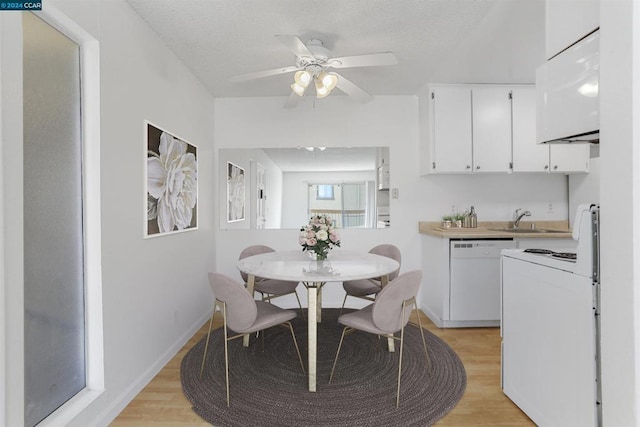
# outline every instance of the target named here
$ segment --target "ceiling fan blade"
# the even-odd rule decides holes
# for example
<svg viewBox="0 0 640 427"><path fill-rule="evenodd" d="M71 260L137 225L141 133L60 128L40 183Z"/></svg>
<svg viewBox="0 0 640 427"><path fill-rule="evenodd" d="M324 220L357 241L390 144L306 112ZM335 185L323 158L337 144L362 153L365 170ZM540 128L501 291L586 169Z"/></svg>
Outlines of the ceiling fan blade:
<svg viewBox="0 0 640 427"><path fill-rule="evenodd" d="M291 50L298 58L303 59L314 58L314 56L309 50L306 46L297 36L291 35L276 35L275 37L283 44Z"/></svg>
<svg viewBox="0 0 640 427"><path fill-rule="evenodd" d="M275 69L249 73L232 77L229 80L232 82L238 82L255 79L267 77L275 75L287 73L297 71L301 69L301 68L294 66L288 66Z"/></svg>
<svg viewBox="0 0 640 427"><path fill-rule="evenodd" d="M398 63L395 55L391 52L381 52L383 53L378 53L350 56L330 59L328 63L328 67L339 68L363 67L372 66L396 65Z"/></svg>
<svg viewBox="0 0 640 427"><path fill-rule="evenodd" d="M284 105L284 108L293 108L297 106L301 98L302 97L296 94L296 93L292 91Z"/></svg>
<svg viewBox="0 0 640 427"><path fill-rule="evenodd" d="M366 103L372 101L373 97L362 89L341 75L336 73L330 73L338 76L336 87L359 102Z"/></svg>

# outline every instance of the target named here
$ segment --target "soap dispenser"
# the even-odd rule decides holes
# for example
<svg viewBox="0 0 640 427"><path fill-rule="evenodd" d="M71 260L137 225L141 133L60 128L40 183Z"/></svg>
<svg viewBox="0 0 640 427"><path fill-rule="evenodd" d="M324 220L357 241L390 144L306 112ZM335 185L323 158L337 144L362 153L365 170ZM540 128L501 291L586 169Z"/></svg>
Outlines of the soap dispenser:
<svg viewBox="0 0 640 427"><path fill-rule="evenodd" d="M470 222L470 227L473 228L477 228L477 215L475 211L474 206L471 206L469 214Z"/></svg>

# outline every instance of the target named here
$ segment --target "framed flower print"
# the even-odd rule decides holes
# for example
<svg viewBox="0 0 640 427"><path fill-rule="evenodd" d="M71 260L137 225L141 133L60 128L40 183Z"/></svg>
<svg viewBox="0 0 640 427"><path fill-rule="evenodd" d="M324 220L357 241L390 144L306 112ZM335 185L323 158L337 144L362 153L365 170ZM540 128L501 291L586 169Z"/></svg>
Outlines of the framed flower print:
<svg viewBox="0 0 640 427"><path fill-rule="evenodd" d="M145 122L147 157L145 165L146 209L146 224L145 237L150 237L197 229L197 199L198 195L197 166L197 147L174 135L148 122Z"/></svg>

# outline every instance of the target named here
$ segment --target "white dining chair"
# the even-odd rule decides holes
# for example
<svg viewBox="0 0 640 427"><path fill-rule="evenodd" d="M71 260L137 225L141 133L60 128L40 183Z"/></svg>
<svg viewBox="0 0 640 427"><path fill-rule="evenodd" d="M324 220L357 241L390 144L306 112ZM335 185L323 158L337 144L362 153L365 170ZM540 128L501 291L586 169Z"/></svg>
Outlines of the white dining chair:
<svg viewBox="0 0 640 427"><path fill-rule="evenodd" d="M341 315L348 297L350 296L372 301L374 300L376 295L379 293L383 286L383 278L375 278L373 279L367 279L348 281L343 282L343 288L345 292L345 296L340 311ZM372 248L369 253L380 255L396 260L401 265L401 252L397 246L390 244L381 244ZM394 279L398 276L400 270L400 266L397 270L389 274L387 280L390 281Z"/></svg>
<svg viewBox="0 0 640 427"><path fill-rule="evenodd" d="M297 301L303 318L305 318L304 310L296 290L299 283L291 281L279 280L255 277L254 292L260 293L262 301L272 302L270 300L280 297L291 294L295 295ZM274 252L274 249L264 245L253 245L244 249L240 254L239 259L243 259L250 256L266 253ZM246 285L248 281L248 273L240 272L242 278Z"/></svg>
<svg viewBox="0 0 640 427"><path fill-rule="evenodd" d="M399 407L404 337L404 330L409 320L411 312L417 308L416 297L423 273L419 270L414 270L400 275L380 290L374 302L364 308L357 311L341 315L338 320L344 327L329 379L329 383L331 383L345 335L357 330L366 332L400 341L396 402L396 407ZM431 365L420 317L418 312L418 325L421 334L428 370L430 371ZM400 338L393 335L400 330ZM391 358L394 353L388 353Z"/></svg>
<svg viewBox="0 0 640 427"><path fill-rule="evenodd" d="M220 273L209 273L209 282L215 298L213 314L209 323L209 329L204 350L200 374L202 376L211 333L214 316L219 307L223 315L224 339L225 371L227 407L230 403L229 376L228 342L248 334L264 330L273 326L282 325L290 330L303 373L305 369L292 325L290 321L296 317L296 313L290 310L286 310L263 301L256 301L242 284ZM229 336L229 330L236 332L236 335Z"/></svg>

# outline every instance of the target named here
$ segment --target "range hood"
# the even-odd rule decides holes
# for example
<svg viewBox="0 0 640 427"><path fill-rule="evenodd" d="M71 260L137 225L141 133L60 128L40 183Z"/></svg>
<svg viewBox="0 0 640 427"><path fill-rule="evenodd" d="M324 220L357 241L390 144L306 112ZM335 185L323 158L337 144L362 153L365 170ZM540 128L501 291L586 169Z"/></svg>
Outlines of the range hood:
<svg viewBox="0 0 640 427"><path fill-rule="evenodd" d="M537 142L545 144L584 143L599 144L599 97L598 93L599 77L599 31L596 30L549 60L536 70L537 111Z"/></svg>

